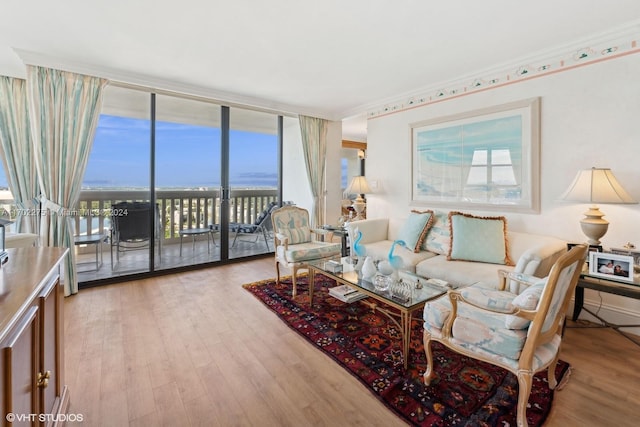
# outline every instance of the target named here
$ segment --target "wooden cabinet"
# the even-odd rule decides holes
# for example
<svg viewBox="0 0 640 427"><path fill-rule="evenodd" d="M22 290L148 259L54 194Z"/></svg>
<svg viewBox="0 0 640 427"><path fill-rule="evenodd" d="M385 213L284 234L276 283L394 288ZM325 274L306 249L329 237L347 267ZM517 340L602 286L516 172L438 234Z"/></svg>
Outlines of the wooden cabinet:
<svg viewBox="0 0 640 427"><path fill-rule="evenodd" d="M0 423L13 426L20 425L31 426L64 424L64 418L69 402L69 395L64 381L63 338L63 291L60 280L61 263L67 253L67 248L18 248L9 250L9 260L0 270L0 388Z"/></svg>

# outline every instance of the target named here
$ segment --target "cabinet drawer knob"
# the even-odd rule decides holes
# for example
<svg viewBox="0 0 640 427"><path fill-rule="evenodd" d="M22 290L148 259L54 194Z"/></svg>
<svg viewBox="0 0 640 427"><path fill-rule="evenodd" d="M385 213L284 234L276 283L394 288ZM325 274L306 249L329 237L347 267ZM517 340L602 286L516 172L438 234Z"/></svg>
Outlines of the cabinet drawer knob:
<svg viewBox="0 0 640 427"><path fill-rule="evenodd" d="M38 373L37 380L37 386L42 388L46 388L48 385L49 380L51 375L51 371L46 370L44 374L42 373Z"/></svg>

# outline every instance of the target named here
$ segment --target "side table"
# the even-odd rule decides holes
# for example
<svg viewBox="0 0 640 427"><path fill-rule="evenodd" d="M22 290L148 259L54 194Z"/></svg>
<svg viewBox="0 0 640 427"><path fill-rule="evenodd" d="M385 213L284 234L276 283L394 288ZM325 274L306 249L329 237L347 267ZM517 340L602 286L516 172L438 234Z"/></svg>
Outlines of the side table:
<svg viewBox="0 0 640 427"><path fill-rule="evenodd" d="M194 228L188 229L179 230L180 242L180 257L182 254L183 240L184 236L192 236L192 250L195 251L195 237L198 235L207 235L207 241L208 253L210 253L210 242L211 240L215 246L215 239L213 235L213 230L209 228Z"/></svg>
<svg viewBox="0 0 640 427"><path fill-rule="evenodd" d="M640 299L640 284L628 284L583 274L579 279L575 291L575 300L572 320L576 321L583 309L602 323L602 327L612 328L619 333L636 344L640 346L640 340L634 335L626 333L619 328L625 328L640 327L640 324L630 324L620 325L609 322L587 308L583 307L584 303L584 289L589 289L636 299Z"/></svg>
<svg viewBox="0 0 640 427"><path fill-rule="evenodd" d="M341 256L344 257L349 256L350 248L349 248L347 239L348 237L348 232L346 228L338 226L324 225L321 228L325 230L333 232L334 235L342 237L341 238L342 249Z"/></svg>
<svg viewBox="0 0 640 427"><path fill-rule="evenodd" d="M98 271L102 265L103 252L102 249L102 244L106 239L106 234L94 234L88 235L74 236L74 245L78 246L81 245L95 245L95 269L85 270L80 272Z"/></svg>

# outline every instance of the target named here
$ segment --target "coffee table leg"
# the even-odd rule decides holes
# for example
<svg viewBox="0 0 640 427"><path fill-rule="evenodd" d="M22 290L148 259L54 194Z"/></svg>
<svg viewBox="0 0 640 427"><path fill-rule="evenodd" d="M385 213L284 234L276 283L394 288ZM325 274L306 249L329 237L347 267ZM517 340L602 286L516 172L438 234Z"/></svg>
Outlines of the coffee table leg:
<svg viewBox="0 0 640 427"><path fill-rule="evenodd" d="M411 334L411 322L412 316L410 312L401 311L401 319L403 352L404 366L405 371L408 367L409 354Z"/></svg>
<svg viewBox="0 0 640 427"><path fill-rule="evenodd" d="M312 305L313 301L314 286L315 280L315 272L313 268L309 268L309 290L310 306Z"/></svg>

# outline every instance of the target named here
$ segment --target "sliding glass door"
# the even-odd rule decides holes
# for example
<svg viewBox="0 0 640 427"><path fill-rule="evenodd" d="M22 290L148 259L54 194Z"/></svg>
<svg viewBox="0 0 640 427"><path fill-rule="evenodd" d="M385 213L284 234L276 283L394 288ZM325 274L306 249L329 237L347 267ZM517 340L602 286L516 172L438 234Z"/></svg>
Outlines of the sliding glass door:
<svg viewBox="0 0 640 427"><path fill-rule="evenodd" d="M82 237L75 248L78 254L81 285L106 279L219 262L273 252L270 210L278 202L279 184L278 148L281 143L277 115L234 107L226 107L202 100L110 86L105 91L103 108L83 185L75 234Z"/></svg>
<svg viewBox="0 0 640 427"><path fill-rule="evenodd" d="M229 259L265 253L273 251L270 211L277 202L278 176L278 115L236 108L231 108L230 112L229 139L229 165L228 182L230 193L229 214L230 218L229 237Z"/></svg>
<svg viewBox="0 0 640 427"><path fill-rule="evenodd" d="M221 107L211 103L165 95L155 95L155 147L154 154L155 176L155 198L161 224L162 241L165 247L161 258L156 259L156 270L211 262L220 260L219 237L216 228L220 223L219 194L221 171L221 130L220 125Z"/></svg>
<svg viewBox="0 0 640 427"><path fill-rule="evenodd" d="M138 210L151 204L150 178L151 168L150 153L152 124L150 114L150 96L147 92L115 87L107 87L93 145L83 182L79 205L75 219L75 234L79 237L75 246L78 256L78 279L82 282L116 276L148 272L152 269L150 245L153 240L150 227L150 211Z"/></svg>

